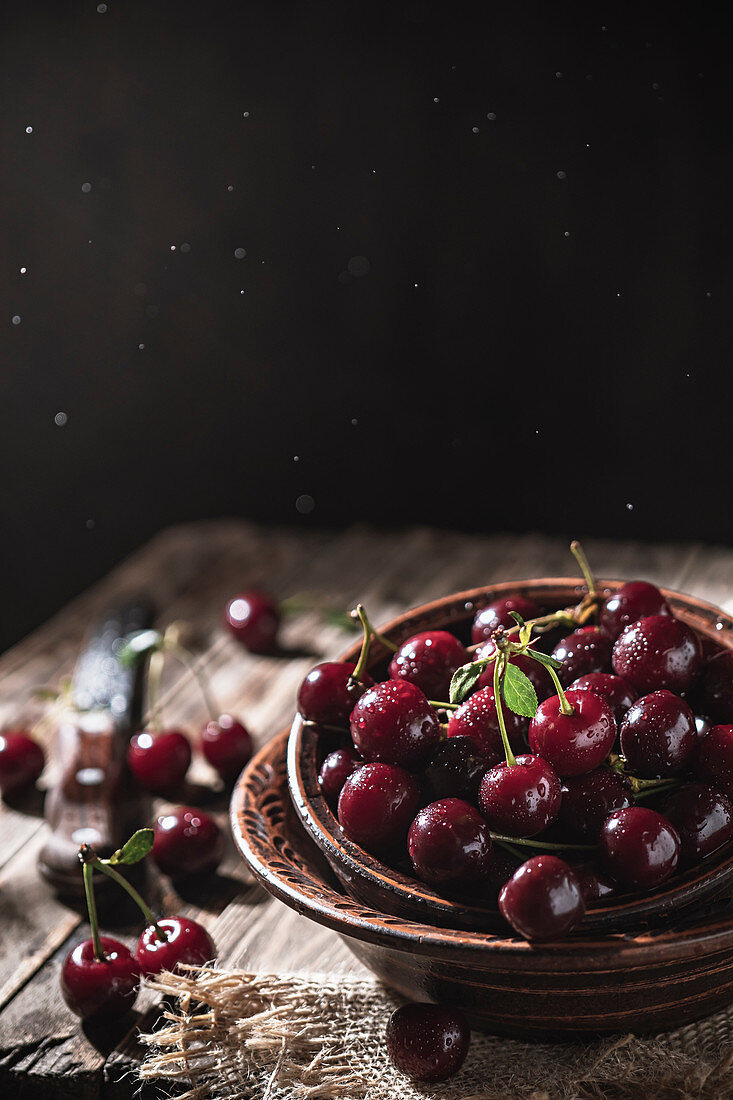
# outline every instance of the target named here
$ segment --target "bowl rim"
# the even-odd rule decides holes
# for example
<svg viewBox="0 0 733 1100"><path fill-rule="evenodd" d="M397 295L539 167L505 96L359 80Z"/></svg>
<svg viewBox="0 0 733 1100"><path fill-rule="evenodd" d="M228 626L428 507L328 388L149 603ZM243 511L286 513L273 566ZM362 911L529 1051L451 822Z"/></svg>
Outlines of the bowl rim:
<svg viewBox="0 0 733 1100"><path fill-rule="evenodd" d="M320 792L317 781L317 728L308 725L296 712L288 743L288 774L291 799L302 824L337 873L358 884L362 890L377 892L412 912L412 920L433 919L460 932L477 925L489 931L503 925L496 908L448 899L430 886L387 865L352 841L344 832L330 806ZM669 879L652 892L623 895L608 904L595 904L588 909L582 926L585 930L616 932L637 929L642 921L657 921L678 910L701 904L718 894L733 880L733 845L731 841L699 864ZM439 629L469 618L483 605L508 594L534 595L540 603L563 603L586 589L582 578L571 577L505 581L451 594L422 604L398 616L379 631L391 641L399 642L428 624L415 621L440 617L430 628ZM704 600L669 588L660 589L678 617L719 646L733 643L727 632L733 630L733 621L720 609ZM369 668L388 657L388 649L378 644L373 645ZM598 586L607 595L621 587L624 580L610 580ZM353 644L339 659L355 661L361 644Z"/></svg>
<svg viewBox="0 0 733 1100"><path fill-rule="evenodd" d="M289 733L287 729L269 740L250 761L235 784L230 803L230 823L236 846L255 877L269 893L299 913L343 935L394 950L460 963L481 971L506 966L522 971L566 971L569 963L593 971L672 964L681 959L706 959L733 950L733 918L730 907L719 907L709 915L626 934L587 934L579 930L561 940L540 942L476 931L464 931L389 916L339 891L314 869L305 867L298 857L298 842L315 847L293 811L286 780L286 749ZM283 844L282 825L290 813L294 829Z"/></svg>

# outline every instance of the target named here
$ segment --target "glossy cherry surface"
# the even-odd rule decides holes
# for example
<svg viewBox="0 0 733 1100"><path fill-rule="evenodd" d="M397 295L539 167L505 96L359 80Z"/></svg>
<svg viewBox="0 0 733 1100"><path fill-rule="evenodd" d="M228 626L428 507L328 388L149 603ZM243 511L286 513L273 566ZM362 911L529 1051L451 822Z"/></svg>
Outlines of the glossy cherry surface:
<svg viewBox="0 0 733 1100"><path fill-rule="evenodd" d="M338 820L349 837L368 851L379 852L395 847L403 842L420 805L420 791L416 778L401 767L376 761L359 767L346 781L338 799Z"/></svg>
<svg viewBox="0 0 733 1100"><path fill-rule="evenodd" d="M606 671L610 665L611 643L595 626L585 626L579 628L559 641L553 649L552 656L562 664L558 672L558 677L564 688L574 680L589 673Z"/></svg>
<svg viewBox="0 0 733 1100"><path fill-rule="evenodd" d="M620 727L620 740L621 750L632 774L642 778L667 777L681 774L690 764L698 742L698 737L693 712L686 702L668 690L662 689L639 698L628 711Z"/></svg>
<svg viewBox="0 0 733 1100"><path fill-rule="evenodd" d="M333 751L327 755L322 764L319 773L318 780L320 788L325 798L334 805L338 802L339 796L344 784L351 774L364 762L354 748L344 747Z"/></svg>
<svg viewBox="0 0 733 1100"><path fill-rule="evenodd" d="M95 958L93 939L87 939L76 945L65 958L61 968L60 983L63 999L72 1012L86 1020L109 1018L123 1014L132 1008L139 990L141 971L138 963L126 946L112 938L101 936L100 940L105 959Z"/></svg>
<svg viewBox="0 0 733 1100"><path fill-rule="evenodd" d="M626 712L638 696L638 692L629 682L614 674L601 672L587 673L574 681L568 686L572 690L590 690L608 703L613 711L617 724L621 721Z"/></svg>
<svg viewBox="0 0 733 1100"><path fill-rule="evenodd" d="M504 753L495 701L494 689L492 685L481 688L466 700L449 718L447 729L448 740L457 736L470 736L488 760L488 766L495 764L504 759ZM525 737L528 721L504 705L503 712L509 741L514 751L521 751L526 745Z"/></svg>
<svg viewBox="0 0 733 1100"><path fill-rule="evenodd" d="M667 797L662 808L664 815L678 831L681 844L680 865L692 866L730 840L733 835L733 803L725 794L701 783L688 783Z"/></svg>
<svg viewBox="0 0 733 1100"><path fill-rule="evenodd" d="M469 662L470 658L464 646L454 635L446 631L434 630L414 635L401 644L389 664L389 675L391 679L411 683L420 689L430 700L448 701L450 683L453 675L458 668Z"/></svg>
<svg viewBox="0 0 733 1100"><path fill-rule="evenodd" d="M423 1004L407 1004L397 1009L389 1019L386 1031L386 1043L388 1056L399 1071L417 1081L435 1082L444 1080L458 1072L465 1060L470 1044L470 1030L466 1019L459 1010L439 1005Z"/></svg>
<svg viewBox="0 0 733 1100"><path fill-rule="evenodd" d="M651 808L638 805L612 812L602 826L599 838L599 855L602 866L620 886L632 889L651 889L666 880L676 869L679 859L681 846L679 836L673 825L661 814Z"/></svg>
<svg viewBox="0 0 733 1100"><path fill-rule="evenodd" d="M357 702L351 714L350 725L354 745L365 761L394 764L409 769L418 769L427 764L442 737L438 716L421 690L407 680L389 680L370 687Z"/></svg>
<svg viewBox="0 0 733 1100"><path fill-rule="evenodd" d="M155 928L152 924L146 927L138 939L135 951L135 957L143 975L147 976L157 974L164 970L175 971L180 970L180 964L201 965L214 959L216 955L216 950L212 939L204 927L192 919L185 917L163 917L157 923L166 938L160 941Z"/></svg>
<svg viewBox="0 0 733 1100"><path fill-rule="evenodd" d="M700 701L702 712L716 723L733 723L733 650L728 649L714 656L707 664L702 674L700 688Z"/></svg>
<svg viewBox="0 0 733 1100"><path fill-rule="evenodd" d="M161 870L172 877L181 877L211 873L218 867L224 852L224 840L221 830L213 818L203 810L190 807L175 807L161 814L157 819L154 828L153 858Z"/></svg>
<svg viewBox="0 0 733 1100"><path fill-rule="evenodd" d="M512 617L511 612L517 612L525 621L539 617L541 613L540 607L532 600L522 596L516 595L498 600L488 605L476 614L472 627L472 642L476 644L489 639L495 630L501 627L506 629L516 626L516 620Z"/></svg>
<svg viewBox="0 0 733 1100"><path fill-rule="evenodd" d="M130 740L127 755L129 769L139 784L150 791L163 794L172 792L181 786L191 761L191 747L188 739L180 730L167 730L165 731L143 731L133 736Z"/></svg>
<svg viewBox="0 0 733 1100"><path fill-rule="evenodd" d="M44 751L38 743L22 730L1 730L0 735L0 791L4 796L29 786L36 782L43 770L45 763Z"/></svg>
<svg viewBox="0 0 733 1100"><path fill-rule="evenodd" d="M492 764L470 736L457 735L448 738L439 744L423 774L424 784L432 802L443 798L454 797L477 804L479 785L482 777Z"/></svg>
<svg viewBox="0 0 733 1100"><path fill-rule="evenodd" d="M577 835L595 840L608 814L614 810L629 807L632 803L630 795L620 777L607 768L599 768L591 772L563 779L561 788L562 800L558 817L558 822Z"/></svg>
<svg viewBox="0 0 733 1100"><path fill-rule="evenodd" d="M524 654L512 654L509 659L509 663L520 669L531 681L539 700L545 699L554 691L553 682L547 670L539 661L535 660ZM489 665L481 674L478 681L478 688L493 687L493 665ZM494 641L489 641L476 650L475 661L491 656L495 649Z"/></svg>
<svg viewBox="0 0 733 1100"><path fill-rule="evenodd" d="M280 620L280 613L277 604L268 594L254 590L240 593L227 603L224 618L225 624L234 637L253 653L262 654L270 653L275 649Z"/></svg>
<svg viewBox="0 0 733 1100"><path fill-rule="evenodd" d="M252 756L253 746L251 737L244 725L229 714L222 714L215 720L210 720L201 732L201 749L206 760L212 765L225 781L235 780Z"/></svg>
<svg viewBox="0 0 733 1100"><path fill-rule="evenodd" d="M733 725L717 725L712 727L699 743L693 765L694 774L696 779L721 791L733 800Z"/></svg>
<svg viewBox="0 0 733 1100"><path fill-rule="evenodd" d="M546 940L564 936L581 921L585 911L585 906L580 884L571 867L562 860L552 855L543 854L531 858L521 865L504 887L499 895L499 907L502 914L515 931L527 939Z"/></svg>
<svg viewBox="0 0 733 1100"><path fill-rule="evenodd" d="M626 583L606 599L600 610L599 625L603 634L614 642L626 626L642 618L654 615L671 615L671 611L664 597L657 587L646 581L632 581Z"/></svg>
<svg viewBox="0 0 733 1100"><path fill-rule="evenodd" d="M408 850L416 875L425 882L434 884L465 883L480 880L487 875L492 859L492 845L487 823L475 807L458 798L446 798L430 804L419 811L408 831Z"/></svg>
<svg viewBox="0 0 733 1100"><path fill-rule="evenodd" d="M519 837L530 837L547 828L557 817L561 802L561 789L559 777L547 761L536 755L525 754L516 757L516 765L510 766L504 762L496 765L485 774L479 787L479 808L492 829L496 832Z"/></svg>
<svg viewBox="0 0 733 1100"><path fill-rule="evenodd" d="M701 666L701 644L695 632L684 623L668 615L653 615L637 621L626 627L614 644L612 655L613 672L628 679L641 694L664 688L681 695L693 686Z"/></svg>
<svg viewBox="0 0 733 1100"><path fill-rule="evenodd" d="M356 666L349 662L325 662L315 666L302 681L298 692L297 703L298 709L304 719L326 725L348 725L349 717L354 706L367 687L373 685L373 679L366 673L362 674L359 682L354 681L352 675Z"/></svg>
<svg viewBox="0 0 733 1100"><path fill-rule="evenodd" d="M540 704L529 726L529 742L531 750L551 763L558 775L573 776L592 771L605 760L612 748L616 737L617 729L613 713L608 703L592 692L569 689L566 693L567 700L573 708L574 713L570 715L562 714L559 696L554 695Z"/></svg>

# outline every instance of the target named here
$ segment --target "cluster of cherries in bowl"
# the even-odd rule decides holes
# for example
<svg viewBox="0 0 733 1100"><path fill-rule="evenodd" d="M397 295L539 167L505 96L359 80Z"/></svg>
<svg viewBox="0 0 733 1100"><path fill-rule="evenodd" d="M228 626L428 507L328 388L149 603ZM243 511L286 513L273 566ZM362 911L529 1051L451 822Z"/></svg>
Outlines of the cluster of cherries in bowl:
<svg viewBox="0 0 733 1100"><path fill-rule="evenodd" d="M378 858L399 864L407 853L414 876L449 896L493 900L512 929L528 939L543 940L561 937L580 923L587 905L607 896L650 890L721 848L733 837L733 651L718 648L705 655L698 634L674 614L655 585L632 580L604 598L586 567L588 593L576 607L546 613L525 596L507 597L482 608L474 618L470 648L445 629L426 631L407 639L393 652L387 679L375 684L365 672L369 632L357 666L332 661L312 669L301 686L297 705L304 720L350 732L350 739L323 758L318 782L348 838Z"/></svg>

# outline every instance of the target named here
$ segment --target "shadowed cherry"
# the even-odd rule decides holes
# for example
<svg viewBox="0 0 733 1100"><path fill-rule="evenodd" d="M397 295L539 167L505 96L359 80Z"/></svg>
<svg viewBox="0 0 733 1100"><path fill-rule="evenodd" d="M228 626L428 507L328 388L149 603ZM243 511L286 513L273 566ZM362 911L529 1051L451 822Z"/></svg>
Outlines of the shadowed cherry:
<svg viewBox="0 0 733 1100"><path fill-rule="evenodd" d="M585 912L585 906L579 881L569 865L555 856L543 854L533 857L520 866L503 888L499 897L499 906L501 913L514 930L527 939L546 940L557 938L566 934L579 924Z"/></svg>
<svg viewBox="0 0 733 1100"><path fill-rule="evenodd" d="M344 747L333 751L327 755L321 766L318 778L319 786L324 796L332 805L336 805L344 784L351 774L365 762L353 748Z"/></svg>
<svg viewBox="0 0 733 1100"><path fill-rule="evenodd" d="M621 749L631 773L642 778L669 777L681 774L690 764L698 742L698 737L693 712L686 702L665 688L639 698L628 711L620 727L620 741Z"/></svg>
<svg viewBox="0 0 733 1100"><path fill-rule="evenodd" d="M659 885L673 873L679 861L681 847L679 834L672 824L661 814L649 808L638 805L612 812L602 826L599 838L599 852L601 864L615 882L630 889L647 890Z"/></svg>
<svg viewBox="0 0 733 1100"><path fill-rule="evenodd" d="M479 786L481 779L493 762L482 751L472 737L457 734L449 737L439 744L424 772L424 784L433 801L450 797L460 798L473 804L477 804Z"/></svg>
<svg viewBox="0 0 733 1100"><path fill-rule="evenodd" d="M420 805L420 791L416 778L399 766L373 761L360 767L345 782L338 799L338 819L346 835L369 852L382 852L396 847L403 842Z"/></svg>
<svg viewBox="0 0 733 1100"><path fill-rule="evenodd" d="M495 700L493 684L481 688L472 695L452 713L447 726L447 737L470 736L488 760L487 767L497 763L505 757ZM504 719L510 745L514 751L521 751L526 745L525 736L528 724L527 719L504 707L503 711Z"/></svg>
<svg viewBox="0 0 733 1100"><path fill-rule="evenodd" d="M629 682L614 674L602 672L584 674L569 685L569 690L589 690L607 702L613 711L616 722L620 723L626 712L632 704L638 697L638 692Z"/></svg>
<svg viewBox="0 0 733 1100"><path fill-rule="evenodd" d="M707 733L699 742L693 765L693 771L696 779L715 788L733 799L733 725L715 725L709 729Z"/></svg>
<svg viewBox="0 0 733 1100"><path fill-rule="evenodd" d="M437 630L415 634L402 643L389 664L390 679L406 681L416 686L430 699L447 701L452 677L458 668L470 661L469 655L460 641L452 634L446 631Z"/></svg>
<svg viewBox="0 0 733 1100"><path fill-rule="evenodd" d="M700 783L689 783L670 794L663 803L662 811L678 832L681 844L680 864L685 867L694 865L729 841L733 835L733 802L724 794Z"/></svg>
<svg viewBox="0 0 733 1100"><path fill-rule="evenodd" d="M365 761L392 764L409 769L419 769L427 764L442 737L440 724L437 714L422 691L407 680L388 680L369 688L357 702L351 714L350 725L354 745Z"/></svg>
<svg viewBox="0 0 733 1100"><path fill-rule="evenodd" d="M557 818L561 801L561 790L559 778L549 763L537 755L525 754L517 757L515 766L503 762L495 765L483 777L479 790L479 808L492 829L497 832L518 837L530 837L544 830Z"/></svg>
<svg viewBox="0 0 733 1100"><path fill-rule="evenodd" d="M689 690L695 682L701 665L701 644L695 632L684 623L668 615L653 615L634 622L625 628L614 644L612 655L613 672L629 681L642 694L665 688L679 695Z"/></svg>
<svg viewBox="0 0 733 1100"><path fill-rule="evenodd" d="M535 602L528 598L518 595L514 595L495 601L482 609L476 614L472 627L472 643L478 644L490 639L494 631L500 627L508 629L517 625L511 613L516 611L525 621L537 618L541 615L541 609Z"/></svg>
<svg viewBox="0 0 733 1100"><path fill-rule="evenodd" d="M607 816L614 810L629 807L632 803L630 795L619 776L607 768L599 768L588 773L563 779L561 788L562 800L557 822L581 837L596 839Z"/></svg>
<svg viewBox="0 0 733 1100"><path fill-rule="evenodd" d="M700 684L700 710L715 723L733 723L733 650L728 649L721 652L712 658L704 668Z"/></svg>
<svg viewBox="0 0 733 1100"><path fill-rule="evenodd" d="M552 656L562 664L557 673L563 687L567 687L574 680L589 673L606 671L610 667L611 649L611 642L595 626L585 626L579 628L559 641L553 649Z"/></svg>
<svg viewBox="0 0 733 1100"><path fill-rule="evenodd" d="M224 621L226 626L236 639L252 652L258 654L269 654L275 650L280 621L280 611L274 600L267 593L254 590L240 593L227 603L224 615Z"/></svg>
<svg viewBox="0 0 733 1100"><path fill-rule="evenodd" d="M613 642L630 623L652 615L671 615L671 611L663 595L655 585L644 581L632 581L626 583L606 599L600 610L599 624L601 632Z"/></svg>
<svg viewBox="0 0 733 1100"><path fill-rule="evenodd" d="M419 811L410 827L408 835L408 851L416 874L422 881L433 884L465 883L478 881L486 876L492 861L492 844L487 824L476 808L457 798L446 798L430 804Z"/></svg>
<svg viewBox="0 0 733 1100"><path fill-rule="evenodd" d="M131 1009L137 997L141 975L139 964L126 946L113 938L101 936L100 942L105 958L96 958L93 939L84 940L75 946L66 957L62 965L60 979L61 993L66 1004L76 1015L86 1020L99 1020L119 1016Z"/></svg>
<svg viewBox="0 0 733 1100"><path fill-rule="evenodd" d="M143 731L133 736L130 740L127 755L128 766L138 783L151 792L162 794L170 794L179 788L182 784L191 761L191 747L188 738L178 729L159 731Z"/></svg>
<svg viewBox="0 0 733 1100"><path fill-rule="evenodd" d="M215 820L205 811L190 807L175 807L161 814L155 823L152 856L161 871L173 878L207 874L216 870L222 858L224 850L224 841L222 833Z"/></svg>
<svg viewBox="0 0 733 1100"><path fill-rule="evenodd" d="M432 1082L442 1081L458 1072L465 1060L470 1042L470 1030L466 1019L459 1010L443 1006L427 1004L407 1004L397 1009L390 1018L386 1030L386 1043L388 1056L399 1071L417 1081Z"/></svg>

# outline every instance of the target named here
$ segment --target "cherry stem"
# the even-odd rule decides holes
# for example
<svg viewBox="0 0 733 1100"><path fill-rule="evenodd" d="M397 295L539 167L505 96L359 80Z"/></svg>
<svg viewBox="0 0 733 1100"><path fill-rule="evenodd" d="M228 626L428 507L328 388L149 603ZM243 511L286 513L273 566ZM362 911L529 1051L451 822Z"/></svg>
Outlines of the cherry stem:
<svg viewBox="0 0 733 1100"><path fill-rule="evenodd" d="M573 540L570 546L570 550L580 567L588 589L588 594L592 597L596 597L596 582L581 544L578 540Z"/></svg>
<svg viewBox="0 0 733 1100"><path fill-rule="evenodd" d="M153 927L159 942L167 942L167 937L156 921L152 912L136 889L131 885L125 877L118 872L106 861L96 857L91 864L85 863L85 868L93 866L111 878L126 891L141 911L147 923Z"/></svg>
<svg viewBox="0 0 733 1100"><path fill-rule="evenodd" d="M506 662L506 657L502 653L494 662L493 680L494 694L494 701L497 713L502 741L505 753L507 766L516 766L517 762L510 745L506 729L500 693L500 683L504 670Z"/></svg>
<svg viewBox="0 0 733 1100"><path fill-rule="evenodd" d="M162 651L156 650L151 654L148 666L146 686L147 707L150 724L154 730L161 731L163 722L163 713L160 698L160 689L164 660Z"/></svg>
<svg viewBox="0 0 733 1100"><path fill-rule="evenodd" d="M513 857L524 860L524 853L518 850L516 846L498 838L497 834L492 834L493 841L501 847L508 851Z"/></svg>
<svg viewBox="0 0 733 1100"><path fill-rule="evenodd" d="M366 669L373 632L363 604L359 603L355 610L356 614L363 628L363 637L361 649L357 663L351 675L351 679L359 683Z"/></svg>
<svg viewBox="0 0 733 1100"><path fill-rule="evenodd" d="M527 847L548 850L548 851L561 850L591 851L596 849L595 845L564 843L559 843L535 840L528 838L521 838L490 832L490 837L498 843L506 845L517 845L521 847Z"/></svg>
<svg viewBox="0 0 733 1100"><path fill-rule="evenodd" d="M344 734L346 727L342 727L318 722L313 720L305 719L301 723L307 727L319 730L331 732L342 735Z"/></svg>
<svg viewBox="0 0 733 1100"><path fill-rule="evenodd" d="M657 780L646 780L631 776L626 776L630 783L632 794L636 800L674 789L681 785L681 780L677 779Z"/></svg>
<svg viewBox="0 0 733 1100"><path fill-rule="evenodd" d="M429 705L435 709L440 709L448 711L453 711L458 709L463 704L438 701L434 700L428 700Z"/></svg>
<svg viewBox="0 0 733 1100"><path fill-rule="evenodd" d="M351 617L360 619L363 625L365 623L373 639L375 639L389 651L395 654L400 648L376 630L372 625L362 604L359 604L356 609L351 611Z"/></svg>
<svg viewBox="0 0 733 1100"><path fill-rule="evenodd" d="M193 676L201 692L207 712L212 720L216 721L221 712L213 695L209 680L203 669L198 667L193 654L175 639L164 642L165 647Z"/></svg>
<svg viewBox="0 0 733 1100"><path fill-rule="evenodd" d="M93 864L83 859L83 878L85 895L93 944L94 955L97 960L103 962L107 960L101 943L97 910L93 884Z"/></svg>
<svg viewBox="0 0 733 1100"><path fill-rule="evenodd" d="M560 702L560 707L561 713L567 716L572 716L575 712L573 707L568 701L562 686L556 672L550 665L545 666L552 677Z"/></svg>

